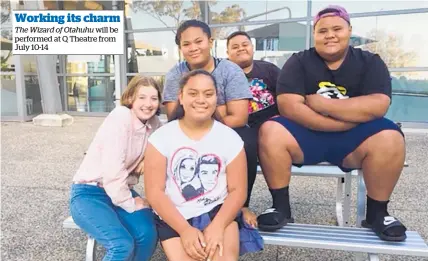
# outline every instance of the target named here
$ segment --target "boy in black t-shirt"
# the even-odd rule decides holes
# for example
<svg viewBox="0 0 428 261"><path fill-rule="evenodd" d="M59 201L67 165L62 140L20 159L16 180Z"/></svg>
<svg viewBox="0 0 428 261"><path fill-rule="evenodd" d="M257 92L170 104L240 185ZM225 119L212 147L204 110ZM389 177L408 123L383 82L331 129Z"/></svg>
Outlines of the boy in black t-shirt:
<svg viewBox="0 0 428 261"><path fill-rule="evenodd" d="M273 200L273 206L258 217L259 228L263 230L275 230L286 224L291 217L288 188L292 163L298 166L315 164L326 161L337 166L346 172L362 167L367 188L367 211L363 226L372 228L381 239L391 241L401 241L406 239L406 228L402 223L388 214L387 207L389 199L403 168L405 157L405 146L404 135L396 124L384 117L391 103L391 79L386 65L378 55L348 46L352 30L348 13L341 6L329 6L318 13L314 21L314 47L291 56L282 69L277 82L277 94L278 106L281 116L272 119L261 126L259 134L259 157Z"/></svg>
<svg viewBox="0 0 428 261"><path fill-rule="evenodd" d="M249 102L249 115L248 124L252 127L259 127L261 123L262 123L268 119L279 114L276 103L276 85L280 69L274 64L269 62L258 60L253 60L254 48L251 39L247 33L242 31L238 31L231 34L227 39L227 52L229 60L240 66L243 70L249 82L249 87L253 95L253 99Z"/></svg>
<svg viewBox="0 0 428 261"><path fill-rule="evenodd" d="M250 90L253 96L248 105L248 110L249 114L248 123L252 131L251 132L252 137L247 139L252 141L252 148L256 153L258 149L258 131L261 124L270 118L279 114L276 102L276 84L280 69L275 65L268 62L257 60L253 60L254 51L254 47L249 36L246 32L238 31L231 34L227 39L227 52L229 60L240 66L243 70L248 80ZM257 226L257 218L255 214L248 209L252 189L256 176L256 172L252 172L253 175L248 176L248 194L243 210L244 220L253 226ZM253 164L257 165L257 158L247 158L248 164Z"/></svg>

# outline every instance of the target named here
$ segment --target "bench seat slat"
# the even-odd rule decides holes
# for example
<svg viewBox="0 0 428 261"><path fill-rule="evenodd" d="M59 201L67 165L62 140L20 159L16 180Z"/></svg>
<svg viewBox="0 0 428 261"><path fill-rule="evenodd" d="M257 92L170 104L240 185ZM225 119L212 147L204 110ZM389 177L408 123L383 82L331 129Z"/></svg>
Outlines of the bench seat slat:
<svg viewBox="0 0 428 261"><path fill-rule="evenodd" d="M372 230L364 228L350 227L331 226L327 225L320 225L306 224L290 223L286 226L285 226L275 232L286 232L290 230L302 231L307 230L307 231L323 233L326 232L333 232L349 234L350 233L369 234L373 234Z"/></svg>
<svg viewBox="0 0 428 261"><path fill-rule="evenodd" d="M316 231L311 231L297 230L291 229L286 231L280 232L269 232L268 236L269 235L280 236L288 237L286 236L293 235L312 236L316 238L335 238L346 239L351 237L355 240L364 242L368 241L379 242L378 237L372 231L363 229L362 233L345 233L331 232L327 230L321 233ZM420 241L420 238L416 237L409 232L407 235L408 236L406 240L407 243L415 243L415 244L419 243L424 244L424 243Z"/></svg>
<svg viewBox="0 0 428 261"><path fill-rule="evenodd" d="M300 168L293 166L291 171L293 176L294 175L315 176L320 176L320 175L328 177L344 177L345 173L335 166L326 166L328 165L320 167L321 166L304 166ZM260 174L262 171L260 166L258 166L257 170Z"/></svg>
<svg viewBox="0 0 428 261"><path fill-rule="evenodd" d="M357 243L378 244L382 244L390 246L394 245L395 246L412 246L421 247L425 246L425 243L421 242L420 239L414 237L412 238L408 237L405 243L401 242L394 242L390 243L386 242L380 242L379 238L375 235L370 236L366 237L356 237L352 235L341 234L331 235L327 235L329 234L324 235L309 233L303 233L291 232L286 234L272 233L266 234L262 233L263 236L279 237L290 238L300 238L326 240L343 242L344 241L351 243Z"/></svg>
<svg viewBox="0 0 428 261"><path fill-rule="evenodd" d="M289 224L276 232L260 232L266 244L280 245L292 247L300 247L317 248L357 252L385 254L428 256L428 247L418 233L413 231L408 231L406 241L402 242L389 242L381 240L369 229L359 228L335 227L316 225L294 224Z"/></svg>
<svg viewBox="0 0 428 261"><path fill-rule="evenodd" d="M80 229L74 222L73 218L70 215L65 221L64 219L63 226L64 228L75 229Z"/></svg>
<svg viewBox="0 0 428 261"><path fill-rule="evenodd" d="M292 175L315 176L332 177L344 177L346 173L336 166L330 164L326 162L325 162L315 165L306 165L299 168L300 167L292 166L292 167L291 171ZM258 163L257 170L258 173L262 173L262 169ZM353 171L352 174L354 176L358 175L357 171ZM407 162L405 162L403 167L407 167L409 166Z"/></svg>
<svg viewBox="0 0 428 261"><path fill-rule="evenodd" d="M311 241L316 243L320 242L325 243L330 245L330 249L340 250L341 249L336 247L345 244L352 248L357 247L362 248L362 252L381 253L390 253L389 248L393 247L394 251L398 254L404 251L414 251L423 250L424 246L423 244L414 244L399 246L401 245L396 245L392 246L389 244L384 244L379 242L379 239L377 242L373 241L361 241L348 238L328 238L328 240L324 237L310 237L299 235L289 235L286 239L283 237L275 237L262 235L267 245L270 240L276 241L287 242L288 240L295 241L304 240L305 243L311 245ZM385 248L385 252L378 252L374 250L380 248ZM289 246L286 243L285 246Z"/></svg>

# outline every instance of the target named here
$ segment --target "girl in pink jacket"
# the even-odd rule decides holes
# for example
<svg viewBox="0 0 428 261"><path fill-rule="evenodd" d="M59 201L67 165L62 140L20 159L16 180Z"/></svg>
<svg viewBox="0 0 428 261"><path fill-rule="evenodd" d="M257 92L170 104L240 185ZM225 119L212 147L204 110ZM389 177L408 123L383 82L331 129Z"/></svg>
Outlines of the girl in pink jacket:
<svg viewBox="0 0 428 261"><path fill-rule="evenodd" d="M121 98L121 105L113 110L105 119L95 136L80 167L74 177L71 191L70 210L75 223L84 231L105 247L107 251L103 260L121 260L144 261L149 260L155 250L157 239L157 235L152 211L144 199L133 190L133 186L138 183L139 173L133 172L142 161L147 142L148 136L161 125L157 115L158 114L161 97L159 86L154 79L137 75L129 83Z"/></svg>

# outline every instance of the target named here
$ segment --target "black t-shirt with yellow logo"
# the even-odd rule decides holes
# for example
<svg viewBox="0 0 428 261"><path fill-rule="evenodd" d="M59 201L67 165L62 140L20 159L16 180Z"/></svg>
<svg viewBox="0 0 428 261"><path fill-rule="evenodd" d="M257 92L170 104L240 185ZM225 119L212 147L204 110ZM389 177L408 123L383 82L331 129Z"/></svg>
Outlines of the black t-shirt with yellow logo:
<svg viewBox="0 0 428 261"><path fill-rule="evenodd" d="M313 48L292 55L284 65L278 78L276 89L277 95L288 93L306 95L318 93L328 98L335 98L340 99L378 93L385 94L391 97L391 78L387 67L381 58L376 54L356 48L349 47L346 58L338 70L330 70L323 60Z"/></svg>

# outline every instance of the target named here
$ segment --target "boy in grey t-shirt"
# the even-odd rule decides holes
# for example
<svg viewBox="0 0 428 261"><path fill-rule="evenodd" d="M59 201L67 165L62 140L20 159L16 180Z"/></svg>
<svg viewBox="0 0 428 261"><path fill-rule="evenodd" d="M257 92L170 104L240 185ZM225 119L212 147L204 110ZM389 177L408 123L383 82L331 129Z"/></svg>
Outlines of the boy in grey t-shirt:
<svg viewBox="0 0 428 261"><path fill-rule="evenodd" d="M203 69L209 72L214 76L216 83L218 100L217 102L216 119L235 130L243 140L247 159L247 170L248 180L253 180L257 173L257 140L254 140L251 130L247 125L248 121L248 112L249 100L253 97L249 87L248 81L242 69L237 65L225 59L219 59L211 56L210 52L212 45L211 31L206 23L196 20L188 20L181 24L177 31L175 42L179 47L186 61L178 64L169 71L166 76L163 93L163 102L166 108L168 120L175 118L178 109L179 81L184 74L192 70L199 69ZM243 208L244 219L250 218L249 211L247 204ZM250 198L251 190L253 184L249 184L247 198ZM253 224L250 220L246 220L248 224ZM223 137L218 137L220 143Z"/></svg>

